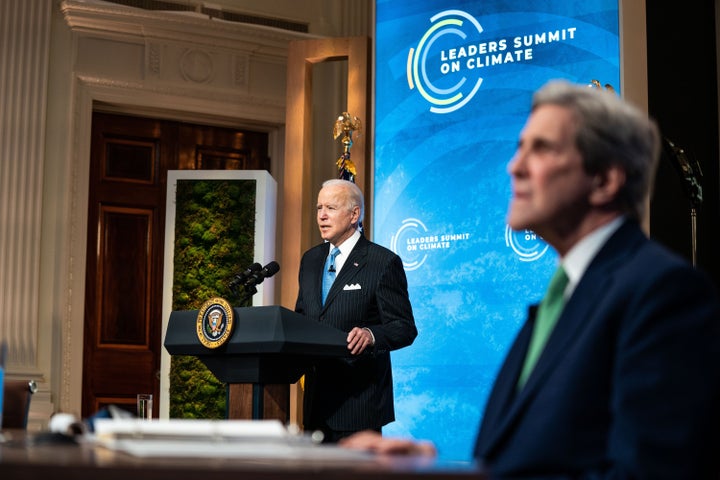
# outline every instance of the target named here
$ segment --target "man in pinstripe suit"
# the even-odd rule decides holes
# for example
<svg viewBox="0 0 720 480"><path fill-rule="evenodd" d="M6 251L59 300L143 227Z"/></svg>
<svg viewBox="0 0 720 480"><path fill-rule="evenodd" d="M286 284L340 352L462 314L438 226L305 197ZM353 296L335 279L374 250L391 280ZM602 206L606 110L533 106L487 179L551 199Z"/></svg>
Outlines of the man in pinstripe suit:
<svg viewBox="0 0 720 480"><path fill-rule="evenodd" d="M368 429L381 432L382 427L395 419L390 351L411 345L417 335L404 269L400 257L388 249L366 239L358 227L363 219L364 198L357 184L346 180L334 179L324 182L318 195L317 220L323 243L312 248L302 256L299 273L299 291L295 310L311 319L346 332L349 357L320 360L306 375L303 418L305 431L323 431L325 442L332 443L355 432ZM334 261L335 278L323 305L322 286L326 260L336 246L340 250Z"/></svg>

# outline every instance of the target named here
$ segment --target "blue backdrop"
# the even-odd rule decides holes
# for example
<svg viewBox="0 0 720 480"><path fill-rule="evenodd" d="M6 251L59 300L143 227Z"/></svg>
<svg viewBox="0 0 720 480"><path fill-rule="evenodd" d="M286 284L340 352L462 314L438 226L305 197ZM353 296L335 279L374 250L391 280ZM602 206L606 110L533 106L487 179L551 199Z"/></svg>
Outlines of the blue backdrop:
<svg viewBox="0 0 720 480"><path fill-rule="evenodd" d="M412 346L393 353L397 421L385 428L387 435L432 439L438 447L441 460L469 461L482 410L498 367L524 318L529 303L538 301L555 266L556 256L534 232L511 232L505 222L511 183L506 169L527 116L532 92L553 77L590 85L593 79L620 90L618 0L541 1L513 0L417 0L413 2L376 1L374 194L373 239L397 252L404 260L419 336Z"/></svg>

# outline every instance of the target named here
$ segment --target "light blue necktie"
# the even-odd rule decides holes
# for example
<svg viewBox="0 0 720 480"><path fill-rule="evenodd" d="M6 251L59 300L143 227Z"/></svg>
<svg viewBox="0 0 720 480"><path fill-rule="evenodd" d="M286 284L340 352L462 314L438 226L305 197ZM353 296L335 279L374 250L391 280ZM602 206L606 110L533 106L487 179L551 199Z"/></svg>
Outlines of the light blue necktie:
<svg viewBox="0 0 720 480"><path fill-rule="evenodd" d="M325 263L324 270L322 288L322 304L324 305L327 296L333 282L334 282L336 274L335 262L335 258L340 252L339 247L334 247L330 254L327 258Z"/></svg>
<svg viewBox="0 0 720 480"><path fill-rule="evenodd" d="M518 381L518 389L522 388L533 369L544 348L547 341L560 315L564 306L564 291L568 283L568 278L566 273L561 265L556 271L551 279L548 289L545 296L539 305L532 335L521 374Z"/></svg>

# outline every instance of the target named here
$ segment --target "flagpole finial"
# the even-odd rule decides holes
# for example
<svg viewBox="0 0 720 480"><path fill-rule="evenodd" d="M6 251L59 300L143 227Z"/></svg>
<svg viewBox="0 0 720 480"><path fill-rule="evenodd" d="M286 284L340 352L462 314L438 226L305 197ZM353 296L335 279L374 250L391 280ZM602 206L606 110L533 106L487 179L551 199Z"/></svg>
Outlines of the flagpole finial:
<svg viewBox="0 0 720 480"><path fill-rule="evenodd" d="M602 89L603 87L600 82L600 81L596 79L592 79L588 87L598 89ZM615 92L614 88L611 84L607 83L604 85L604 89L610 92Z"/></svg>
<svg viewBox="0 0 720 480"><path fill-rule="evenodd" d="M353 144L353 134L361 135L362 124L359 118L351 115L347 112L344 112L336 119L333 130L333 138L336 139L342 134L341 142L343 146L343 151L336 163L338 170L339 178L349 180L354 182L357 172L356 168L350 157L350 149Z"/></svg>

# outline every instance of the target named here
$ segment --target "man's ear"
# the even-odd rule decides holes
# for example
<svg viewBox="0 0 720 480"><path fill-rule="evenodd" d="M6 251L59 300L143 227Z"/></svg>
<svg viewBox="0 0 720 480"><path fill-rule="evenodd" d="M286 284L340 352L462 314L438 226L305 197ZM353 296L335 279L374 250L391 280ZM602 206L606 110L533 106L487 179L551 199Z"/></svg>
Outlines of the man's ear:
<svg viewBox="0 0 720 480"><path fill-rule="evenodd" d="M624 170L617 165L613 165L606 170L596 174L593 178L593 188L590 197L590 204L597 206L604 206L612 203L617 199L618 193L625 183L626 179L626 174Z"/></svg>

